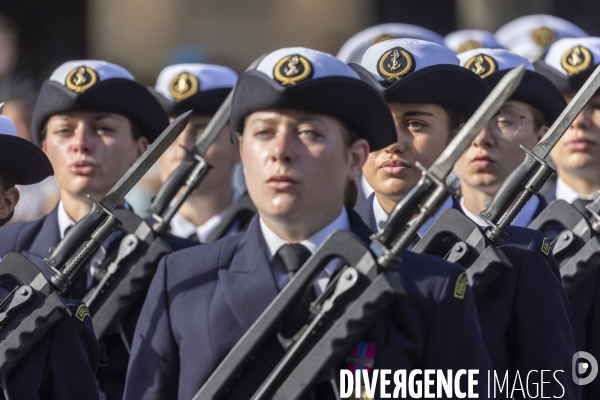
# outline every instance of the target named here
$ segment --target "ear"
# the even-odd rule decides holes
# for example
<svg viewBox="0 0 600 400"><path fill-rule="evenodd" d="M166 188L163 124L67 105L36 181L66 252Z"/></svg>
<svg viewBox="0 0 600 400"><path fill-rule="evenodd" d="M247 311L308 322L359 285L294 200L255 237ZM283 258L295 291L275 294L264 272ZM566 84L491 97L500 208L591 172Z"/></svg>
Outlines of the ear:
<svg viewBox="0 0 600 400"><path fill-rule="evenodd" d="M142 156L143 154L147 149L149 145L148 140L146 137L142 136L136 140L137 156L138 158Z"/></svg>
<svg viewBox="0 0 600 400"><path fill-rule="evenodd" d="M20 198L20 194L18 189L13 187L3 192L0 198L0 219L4 220L4 219L8 218L16 206Z"/></svg>
<svg viewBox="0 0 600 400"><path fill-rule="evenodd" d="M47 153L47 147L45 139L42 143L42 151L45 153Z"/></svg>
<svg viewBox="0 0 600 400"><path fill-rule="evenodd" d="M549 129L549 127L545 125L540 128L540 129L536 134L536 142L539 142L544 135L546 134Z"/></svg>
<svg viewBox="0 0 600 400"><path fill-rule="evenodd" d="M349 170L348 179L356 180L360 176L362 168L366 161L369 153L369 146L368 142L364 139L359 139L352 143L350 147L347 151L348 153Z"/></svg>

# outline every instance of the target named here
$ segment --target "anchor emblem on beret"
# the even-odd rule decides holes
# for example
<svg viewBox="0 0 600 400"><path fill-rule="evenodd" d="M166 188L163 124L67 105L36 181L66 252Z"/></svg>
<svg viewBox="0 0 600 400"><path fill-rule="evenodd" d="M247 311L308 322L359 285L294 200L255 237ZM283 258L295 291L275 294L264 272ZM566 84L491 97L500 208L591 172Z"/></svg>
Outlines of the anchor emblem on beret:
<svg viewBox="0 0 600 400"><path fill-rule="evenodd" d="M465 68L469 69L478 75L483 79L488 76L497 71L497 65L495 61L492 57L484 54L480 54L475 56L468 60L465 64Z"/></svg>
<svg viewBox="0 0 600 400"><path fill-rule="evenodd" d="M275 79L283 86L292 85L309 78L312 76L313 69L311 63L304 57L300 55L291 55L283 58L276 64L273 73Z"/></svg>
<svg viewBox="0 0 600 400"><path fill-rule="evenodd" d="M413 57L408 51L400 47L396 47L389 50L380 57L377 67L378 74L387 81L391 82L394 80L399 81L401 77L406 75L414 70L415 64Z"/></svg>
<svg viewBox="0 0 600 400"><path fill-rule="evenodd" d="M171 81L169 89L171 94L175 99L177 101L181 101L197 93L199 89L199 84L198 80L195 75L187 72L182 72L174 77Z"/></svg>
<svg viewBox="0 0 600 400"><path fill-rule="evenodd" d="M567 71L569 75L574 75L583 71L589 68L592 62L592 56L589 50L582 46L575 46L567 51L563 56L561 62L561 66Z"/></svg>
<svg viewBox="0 0 600 400"><path fill-rule="evenodd" d="M65 84L69 89L78 94L82 93L88 89L96 83L98 79L96 72L92 69L88 67L84 66L80 66L70 71L65 80Z"/></svg>

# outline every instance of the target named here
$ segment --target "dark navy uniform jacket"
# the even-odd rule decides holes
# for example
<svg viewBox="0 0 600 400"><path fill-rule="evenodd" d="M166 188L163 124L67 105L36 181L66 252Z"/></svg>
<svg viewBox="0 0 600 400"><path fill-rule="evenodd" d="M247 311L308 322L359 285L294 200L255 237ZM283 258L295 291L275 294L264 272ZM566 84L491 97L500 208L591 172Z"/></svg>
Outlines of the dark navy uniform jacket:
<svg viewBox="0 0 600 400"><path fill-rule="evenodd" d="M575 385L571 377L571 361L575 351L573 336L569 323L570 308L567 296L562 286L556 262L552 256L544 254L541 250L544 237L539 231L516 227L510 227L505 242L499 247L506 255L513 265L513 269L504 271L489 287L485 294L476 300L484 341L494 370L503 377L506 370L513 375L518 371L524 383L528 372L532 370L564 370L557 375L566 393L562 398L579 399L580 386ZM374 233L377 229L373 212L373 195L358 208L357 212ZM563 390L547 372L543 379L551 384L544 384L544 396L561 396ZM521 392L515 392L515 398L519 398ZM539 372L536 379L540 382Z"/></svg>
<svg viewBox="0 0 600 400"><path fill-rule="evenodd" d="M4 226L0 230L0 258L11 252L18 252L22 254L38 267L48 279L53 273L42 260L49 255L49 248L57 246L61 238L58 223L58 210L56 206L49 214L35 221ZM104 348L107 354L104 358L108 358L109 362L102 361L98 372L98 379L102 388L109 400L122 398L129 355L119 335L112 335L107 338ZM131 343L137 320L143 301L138 301L122 323L125 333ZM170 236L166 239L174 249L185 248L195 243L191 241ZM109 253L114 247L118 248L119 240L114 240L109 247ZM76 281L73 285L85 288L85 282ZM87 273L78 274L81 280L87 279ZM72 379L76 379L75 372ZM111 260L106 260L104 264Z"/></svg>
<svg viewBox="0 0 600 400"><path fill-rule="evenodd" d="M128 372L125 399L191 399L236 343L276 296L279 292L268 257L268 249L258 222L254 220L247 232L228 237L212 243L175 252L163 258L150 288L135 334ZM362 340L376 344L374 368L404 369L425 368L448 370L479 369L482 382L490 365L482 340L472 293L467 287L464 299L454 298L454 292L462 269L435 257L405 252L399 271L407 295L399 297L393 305L365 335ZM366 242L370 232L354 211L348 210L351 230ZM481 398L486 398L484 384L478 386Z"/></svg>
<svg viewBox="0 0 600 400"><path fill-rule="evenodd" d="M67 316L60 319L56 325L50 329L40 341L36 343L8 375L6 379L6 392L10 400L48 400L52 399L77 400L85 399L94 400L100 397L95 377L99 355L99 346L94 333L90 317L84 317L83 321L76 317L76 312L81 302L70 300L66 301L73 316ZM2 298L9 292L2 290ZM4 394L0 393L0 399L5 399Z"/></svg>
<svg viewBox="0 0 600 400"><path fill-rule="evenodd" d="M600 361L600 268L598 268L582 283L578 286L576 290L569 298L571 309L571 315L570 320L577 351L585 351L593 355L596 359ZM600 376L587 385L582 386L582 399L595 399L600 398ZM544 198L549 205L556 198L556 174L548 181L544 188L545 189Z"/></svg>

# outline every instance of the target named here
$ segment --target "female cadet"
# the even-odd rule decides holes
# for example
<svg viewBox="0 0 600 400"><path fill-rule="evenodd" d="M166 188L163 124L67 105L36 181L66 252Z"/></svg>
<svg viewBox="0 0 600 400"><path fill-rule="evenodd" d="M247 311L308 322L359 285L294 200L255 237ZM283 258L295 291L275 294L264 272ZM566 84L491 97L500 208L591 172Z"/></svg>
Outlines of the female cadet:
<svg viewBox="0 0 600 400"><path fill-rule="evenodd" d="M391 108L397 131L397 142L383 149L371 153L363 169L364 176L376 192L357 210L374 232L396 203L415 185L421 174L414 164L418 161L428 168L443 150L459 124L454 122L453 114L471 115L483 98L482 87L488 87L477 75L460 67L458 59L450 49L423 41L398 39L380 43L367 50L360 66L354 66L367 81L382 91ZM543 235L536 231L515 227L510 230L509 237L500 248L512 262L513 268L505 271L490 285L484 295L477 299L478 313L484 339L493 368L502 380L506 373L511 385L531 371L545 381L540 375L540 370L567 371L574 353L573 339L568 319L569 305L560 281L555 260L543 252ZM544 388L544 393L566 398L578 399L579 390L568 373L560 372ZM526 385L531 394L537 387L531 377ZM422 236L433 222L429 221L418 233ZM524 392L511 393L517 398L527 397ZM391 62L397 51L397 64ZM443 208L453 206L449 199ZM400 68L392 69L399 64Z"/></svg>
<svg viewBox="0 0 600 400"><path fill-rule="evenodd" d="M293 274L333 230L350 230L366 241L370 231L352 209L343 207L346 185L359 174L370 148L377 150L390 145L395 139L393 121L384 100L349 67L331 55L304 48L286 48L272 52L261 61L256 70L244 73L238 81L233 100L231 122L232 138L238 143L249 193L258 210L258 216L246 232L172 254L163 259L156 274L137 326L128 373L125 399L192 398L235 344L288 282L288 273ZM408 295L397 299L384 321L368 331L363 339L375 349L374 368L406 369L423 368L487 370L488 361L482 344L472 296L468 288L464 296L454 296L454 289L461 276L460 269L439 259L406 252L398 270ZM327 265L315 282L320 292L339 265L334 262ZM261 382L257 379L254 387L235 388L249 397ZM258 369L266 370L269 363L261 357L256 363ZM477 390L484 396L482 384Z"/></svg>
<svg viewBox="0 0 600 400"><path fill-rule="evenodd" d="M56 247L68 229L91 210L92 204L86 195L100 201L145 151L147 147L168 125L168 118L156 98L143 86L135 81L132 75L123 67L103 61L92 60L68 61L57 68L43 84L35 107L32 128L32 140L43 149L52 164L60 190L60 202L50 213L36 221L11 225L0 231L0 257L12 252L21 252L48 275L49 269L43 261L51 247ZM103 360L98 372L100 387L109 400L121 398L125 380L128 351L122 336L132 336L138 313L132 312L123 321L124 335L110 335L104 344ZM101 279L96 272L106 268L114 256L124 235L118 229L91 258L85 269L73 280L69 297L80 299ZM180 242L169 237L169 244L176 249Z"/></svg>
<svg viewBox="0 0 600 400"><path fill-rule="evenodd" d="M164 68L159 75L154 89L162 98L162 102L171 120L186 111L193 110L193 116L185 129L173 144L158 161L160 179L163 183L185 158L186 151L191 149L234 86L237 80L237 74L228 67L206 64L178 64ZM176 236L193 239L203 243L213 239L212 235L233 205L242 195L232 184L232 175L239 156L237 149L229 140L228 128L225 128L204 155L205 160L212 168L199 187L185 202L171 222L171 233ZM248 212L235 222L228 233L233 234L243 228L254 213Z"/></svg>
<svg viewBox="0 0 600 400"><path fill-rule="evenodd" d="M74 400L83 399L100 399L95 377L99 355L99 348L89 315L77 313L78 308L82 306L78 301L65 300L73 316L60 319L56 325L48 331L42 339L32 347L24 357L7 376L2 378L3 398L15 400L35 400L44 398ZM53 174L52 165L44 153L36 146L27 140L18 137L14 123L8 117L0 116L0 227L8 222L20 197L19 191L14 185L27 185L40 182ZM11 280L3 280L0 286L0 300L4 300L13 288Z"/></svg>
<svg viewBox="0 0 600 400"><path fill-rule="evenodd" d="M466 215L481 226L487 225L479 215L486 207L486 202L492 199L509 174L523 161L524 153L520 146L532 149L567 105L559 90L548 79L537 73L527 59L503 49L474 49L458 55L462 65L481 76L491 87L495 87L498 82L510 69L522 64L527 66L524 78L509 100L505 102L500 111L482 130L457 162L454 171L461 181L461 205ZM547 202L540 196L533 196L515 219L513 225L525 227L545 208Z"/></svg>

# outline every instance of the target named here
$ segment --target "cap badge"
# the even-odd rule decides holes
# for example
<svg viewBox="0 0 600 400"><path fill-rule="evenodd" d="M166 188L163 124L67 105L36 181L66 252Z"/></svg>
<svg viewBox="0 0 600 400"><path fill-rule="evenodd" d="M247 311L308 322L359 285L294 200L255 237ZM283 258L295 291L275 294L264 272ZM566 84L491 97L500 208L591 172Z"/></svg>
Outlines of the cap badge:
<svg viewBox="0 0 600 400"><path fill-rule="evenodd" d="M169 88L171 94L175 99L177 101L181 101L197 93L199 89L199 84L198 79L194 75L187 72L182 72L174 77L171 82Z"/></svg>
<svg viewBox="0 0 600 400"><path fill-rule="evenodd" d="M312 76L313 69L311 64L307 59L300 55L291 55L283 58L276 64L273 73L276 80L283 86L292 85L309 78Z"/></svg>
<svg viewBox="0 0 600 400"><path fill-rule="evenodd" d="M483 47L481 42L474 40L468 40L464 42L459 46L458 53L461 53L466 51Z"/></svg>
<svg viewBox="0 0 600 400"><path fill-rule="evenodd" d="M533 31L532 36L535 43L539 46L544 48L552 44L555 40L555 33L550 28L542 26Z"/></svg>
<svg viewBox="0 0 600 400"><path fill-rule="evenodd" d="M92 69L83 65L72 70L67 76L65 82L66 87L77 94L82 93L88 89L96 83L98 79L96 72Z"/></svg>
<svg viewBox="0 0 600 400"><path fill-rule="evenodd" d="M592 55L588 49L582 46L575 46L567 51L563 56L561 62L561 66L567 71L569 75L574 75L588 69L592 62Z"/></svg>
<svg viewBox="0 0 600 400"><path fill-rule="evenodd" d="M390 82L393 80L399 81L401 77L410 73L414 70L415 64L413 57L408 51L400 47L396 47L389 50L380 57L377 68L378 74L387 81Z"/></svg>
<svg viewBox="0 0 600 400"><path fill-rule="evenodd" d="M373 40L372 44L375 44L389 40L396 39L397 37L391 34L386 33L377 37Z"/></svg>
<svg viewBox="0 0 600 400"><path fill-rule="evenodd" d="M494 59L486 54L480 54L475 56L470 59L465 63L465 67L478 75L483 79L488 76L497 71L497 65Z"/></svg>

